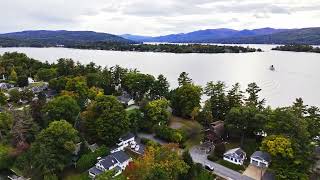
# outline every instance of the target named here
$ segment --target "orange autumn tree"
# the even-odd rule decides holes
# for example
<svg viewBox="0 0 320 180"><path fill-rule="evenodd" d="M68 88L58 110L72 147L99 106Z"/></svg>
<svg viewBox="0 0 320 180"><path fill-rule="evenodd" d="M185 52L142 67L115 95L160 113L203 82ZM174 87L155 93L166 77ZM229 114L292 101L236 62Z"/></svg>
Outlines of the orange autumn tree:
<svg viewBox="0 0 320 180"><path fill-rule="evenodd" d="M178 144L169 144L160 147L158 146L151 146L147 147L144 155L133 162L126 168L125 175L127 177L131 180L161 180L165 179L172 180L176 179L180 174L184 174L188 172L189 167L178 154Z"/></svg>

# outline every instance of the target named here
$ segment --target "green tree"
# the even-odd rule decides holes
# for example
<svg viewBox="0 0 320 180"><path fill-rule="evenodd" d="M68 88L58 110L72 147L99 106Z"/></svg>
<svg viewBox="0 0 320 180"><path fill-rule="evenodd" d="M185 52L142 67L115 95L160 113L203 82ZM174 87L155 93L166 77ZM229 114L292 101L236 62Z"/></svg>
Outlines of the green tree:
<svg viewBox="0 0 320 180"><path fill-rule="evenodd" d="M245 106L241 107L238 107L232 108L228 114L227 114L225 122L225 125L230 132L235 133L240 135L241 139L241 146L243 146L244 139L246 134L253 135L254 132L261 132L264 126L266 119L265 115L261 113L258 109L253 106Z"/></svg>
<svg viewBox="0 0 320 180"><path fill-rule="evenodd" d="M132 132L138 132L140 128L143 128L144 126L143 122L144 118L144 113L140 110L138 109L135 109L127 111L127 117L130 124L130 128Z"/></svg>
<svg viewBox="0 0 320 180"><path fill-rule="evenodd" d="M155 80L150 91L150 97L153 101L154 100L167 97L167 96L169 92L169 83L165 77L162 74L157 77L157 80Z"/></svg>
<svg viewBox="0 0 320 180"><path fill-rule="evenodd" d="M23 87L28 86L29 82L28 81L28 77L25 75L21 75L17 77L17 82L16 82L19 87Z"/></svg>
<svg viewBox="0 0 320 180"><path fill-rule="evenodd" d="M214 119L212 115L211 101L210 100L206 100L208 101L205 101L205 103L203 107L196 118L197 121L202 125L206 127L208 127L213 121L214 123Z"/></svg>
<svg viewBox="0 0 320 180"><path fill-rule="evenodd" d="M55 68L51 68L47 69L48 68L41 68L43 69L39 69L36 75L36 79L40 81L44 81L48 82L52 79L56 78L57 76L57 72Z"/></svg>
<svg viewBox="0 0 320 180"><path fill-rule="evenodd" d="M293 152L291 140L283 136L277 136L273 135L267 137L262 141L262 145L261 149L269 153L274 157L276 156L280 156L284 158L293 158L294 155Z"/></svg>
<svg viewBox="0 0 320 180"><path fill-rule="evenodd" d="M312 106L307 110L308 114L306 117L306 121L308 122L308 128L307 128L309 132L312 139L314 139L318 136L320 136L320 109L318 107ZM320 140L317 142L320 143Z"/></svg>
<svg viewBox="0 0 320 180"><path fill-rule="evenodd" d="M232 87L228 92L227 96L228 104L228 112L231 108L235 107L239 107L243 105L243 98L244 96L242 91L241 90L240 85L241 84L237 83L232 86Z"/></svg>
<svg viewBox="0 0 320 180"><path fill-rule="evenodd" d="M88 135L95 137L109 145L115 144L119 137L125 133L129 130L129 122L126 115L126 112L122 104L118 101L116 97L112 96L98 96L92 104L88 106L86 110L82 115L84 119L84 126L86 127Z"/></svg>
<svg viewBox="0 0 320 180"><path fill-rule="evenodd" d="M184 117L191 117L191 114L195 108L200 108L200 103L202 92L202 88L199 86L195 86L197 85L186 83L188 84L183 85L180 87L171 92L171 101L173 109L174 114Z"/></svg>
<svg viewBox="0 0 320 180"><path fill-rule="evenodd" d="M68 80L67 78L63 76L64 77L60 77L55 79L51 79L49 82L49 88L50 88L57 91L58 92L62 92L60 91L65 90L67 81Z"/></svg>
<svg viewBox="0 0 320 180"><path fill-rule="evenodd" d="M74 74L75 66L75 64L73 60L71 59L65 59L61 58L63 59L59 59L57 65L56 64L57 69L57 73L60 78L60 76L64 76L73 75Z"/></svg>
<svg viewBox="0 0 320 180"><path fill-rule="evenodd" d="M13 89L9 91L9 94L10 100L16 103L18 103L21 98L22 95L18 89Z"/></svg>
<svg viewBox="0 0 320 180"><path fill-rule="evenodd" d="M192 80L189 76L188 78L189 74L185 72L183 72L179 75L178 80L178 82L179 86L183 86L183 85L192 83Z"/></svg>
<svg viewBox="0 0 320 180"><path fill-rule="evenodd" d="M15 70L13 69L12 68L10 75L9 76L9 80L12 81L16 82L18 77L17 78L17 74Z"/></svg>
<svg viewBox="0 0 320 180"><path fill-rule="evenodd" d="M261 90L256 83L250 83L247 88L246 91L249 95L249 97L244 101L246 101L246 105L251 106L258 107L256 108L262 109L265 103L265 99L259 100L259 96L258 94Z"/></svg>
<svg viewBox="0 0 320 180"><path fill-rule="evenodd" d="M152 75L144 74L136 72L130 72L125 75L122 83L122 87L129 93L130 93L134 100L138 100L139 101L143 99L145 97L146 93L150 91L152 87L155 80L153 76Z"/></svg>
<svg viewBox="0 0 320 180"><path fill-rule="evenodd" d="M219 80L216 84L212 82L207 83L207 85L205 89L205 94L210 97L211 106L212 110L211 109L213 118L221 120L224 120L226 115L228 112L228 103L227 98L225 94L225 88L226 88L224 83L220 81Z"/></svg>
<svg viewBox="0 0 320 180"><path fill-rule="evenodd" d="M160 99L152 101L151 101L145 106L143 110L145 115L145 120L147 121L143 124L145 125L150 128L151 128L155 125L161 124L164 125L168 124L168 122L170 114L168 111L169 103L166 99Z"/></svg>
<svg viewBox="0 0 320 180"><path fill-rule="evenodd" d="M72 154L75 150L76 144L79 140L78 133L68 122L64 120L56 121L49 124L48 128L41 131L37 136L36 140L32 145L30 150L32 153L33 160L32 165L43 175L51 174L62 171L67 164L71 162Z"/></svg>
<svg viewBox="0 0 320 180"><path fill-rule="evenodd" d="M88 97L89 89L87 85L86 79L83 77L77 77L73 78L69 78L66 84L65 90L72 92L74 95L74 97L77 101L80 107L83 108L85 105L85 101L86 101Z"/></svg>
<svg viewBox="0 0 320 180"><path fill-rule="evenodd" d="M69 96L58 96L48 103L43 110L43 113L45 113L46 117L48 120L50 122L54 120L61 119L67 120L69 123L73 124L75 121L80 111L80 108L76 101L71 97Z"/></svg>

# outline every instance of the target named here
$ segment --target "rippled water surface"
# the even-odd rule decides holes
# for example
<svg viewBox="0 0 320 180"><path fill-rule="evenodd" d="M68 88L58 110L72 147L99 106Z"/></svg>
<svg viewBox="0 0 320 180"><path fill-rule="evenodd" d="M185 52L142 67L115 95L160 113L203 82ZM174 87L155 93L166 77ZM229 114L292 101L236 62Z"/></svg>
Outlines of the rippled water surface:
<svg viewBox="0 0 320 180"><path fill-rule="evenodd" d="M302 97L307 104L320 106L320 54L271 51L272 45L250 45L253 47L263 48L264 52L258 53L234 54L182 54L160 53L121 52L94 50L85 50L58 48L0 48L0 54L9 51L15 51L22 52L33 58L43 61L55 62L59 58L71 58L86 64L92 61L99 65L108 66L119 65L130 68L136 68L145 73L149 73L155 75L162 73L167 77L172 87L177 85L177 78L181 71L185 71L189 73L192 78L197 84L204 85L209 81L224 81L230 86L234 83L239 82L244 89L248 83L255 82L263 89L261 96L266 98L267 104L275 107L289 105L298 97ZM270 71L269 69L270 65L275 65L276 71Z"/></svg>

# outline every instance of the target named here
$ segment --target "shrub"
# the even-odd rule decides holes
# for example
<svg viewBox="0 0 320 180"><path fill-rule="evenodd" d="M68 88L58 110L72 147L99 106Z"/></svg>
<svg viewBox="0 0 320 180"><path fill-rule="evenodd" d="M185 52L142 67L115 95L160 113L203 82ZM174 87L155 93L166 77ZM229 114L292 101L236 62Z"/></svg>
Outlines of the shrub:
<svg viewBox="0 0 320 180"><path fill-rule="evenodd" d="M170 128L166 126L159 126L155 128L155 132L157 137L166 141L170 142L179 143L183 143L184 139L185 141L184 134L181 130L177 130Z"/></svg>
<svg viewBox="0 0 320 180"><path fill-rule="evenodd" d="M81 157L77 162L77 169L82 172L83 171L87 170L93 166L96 162L98 157L100 157L108 155L110 152L110 151L107 147L103 146L102 146L99 148L94 152L90 152L87 154L82 155Z"/></svg>

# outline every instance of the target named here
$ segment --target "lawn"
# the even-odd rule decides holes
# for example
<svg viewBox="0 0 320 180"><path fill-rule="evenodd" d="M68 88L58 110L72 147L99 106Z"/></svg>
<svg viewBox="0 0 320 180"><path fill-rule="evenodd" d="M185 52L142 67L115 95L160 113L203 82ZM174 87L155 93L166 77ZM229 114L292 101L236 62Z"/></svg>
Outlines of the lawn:
<svg viewBox="0 0 320 180"><path fill-rule="evenodd" d="M201 133L203 126L196 121L189 120L174 116L172 116L170 120L170 127L174 129L180 129L186 133L187 137L189 137L187 141L184 144L185 148L188 149L195 145L199 145L201 140L203 139L203 134Z"/></svg>

